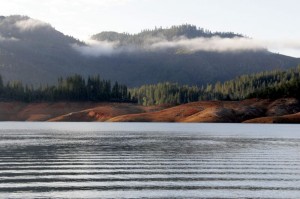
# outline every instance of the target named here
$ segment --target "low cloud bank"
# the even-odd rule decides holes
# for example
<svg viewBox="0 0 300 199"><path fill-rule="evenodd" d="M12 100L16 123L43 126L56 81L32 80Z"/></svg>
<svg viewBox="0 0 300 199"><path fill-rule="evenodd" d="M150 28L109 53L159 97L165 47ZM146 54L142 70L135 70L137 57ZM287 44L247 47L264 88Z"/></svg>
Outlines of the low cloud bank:
<svg viewBox="0 0 300 199"><path fill-rule="evenodd" d="M300 40L286 40L284 41L269 41L265 42L268 47L274 49L281 50L279 49L294 50L299 50L300 52Z"/></svg>
<svg viewBox="0 0 300 199"><path fill-rule="evenodd" d="M169 41L163 41L155 43L151 45L151 48L156 49L178 48L182 48L193 52L197 51L220 52L225 52L246 51L250 51L264 49L265 47L258 42L256 42L253 40L246 38L239 37L231 38L227 38L214 37L210 38L200 38L190 39L182 38L177 40Z"/></svg>
<svg viewBox="0 0 300 199"><path fill-rule="evenodd" d="M12 37L5 37L0 34L0 42L7 42L8 41L9 42L14 41L18 41L19 39Z"/></svg>
<svg viewBox="0 0 300 199"><path fill-rule="evenodd" d="M117 43L110 42L104 41L100 42L91 40L87 42L87 45L83 46L77 44L73 44L72 47L77 51L81 53L82 55L94 57L103 56L109 56L117 53L118 52Z"/></svg>
<svg viewBox="0 0 300 199"><path fill-rule="evenodd" d="M170 41L160 37L148 38L150 39L145 40L141 46L127 45L121 45L117 42L113 42L103 41L100 42L96 41L89 41L86 46L73 45L73 48L79 52L83 55L96 57L101 56L109 56L117 54L124 52L128 52L133 53L143 51L163 51L169 49L181 49L190 52L206 51L207 52L233 52L254 51L272 49L279 49L277 50L289 49L300 50L300 42L296 41L268 41L258 40L247 38L242 37L226 38L217 37L205 38L203 37L191 39L184 37L175 38Z"/></svg>
<svg viewBox="0 0 300 199"><path fill-rule="evenodd" d="M32 31L38 28L43 27L49 27L50 25L44 22L38 20L32 19L25 19L23 20L17 21L15 24L16 27L21 31Z"/></svg>

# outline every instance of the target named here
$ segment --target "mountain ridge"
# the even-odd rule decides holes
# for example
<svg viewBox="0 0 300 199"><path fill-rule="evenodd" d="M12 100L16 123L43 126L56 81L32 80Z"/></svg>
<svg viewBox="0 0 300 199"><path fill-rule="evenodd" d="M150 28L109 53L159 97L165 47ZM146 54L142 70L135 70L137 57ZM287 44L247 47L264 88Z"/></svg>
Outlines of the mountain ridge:
<svg viewBox="0 0 300 199"><path fill-rule="evenodd" d="M149 42L149 39L164 39L170 41L183 37L188 39L192 39L202 37L207 38L216 37L225 38L244 37L243 35L230 32L212 32L203 28L198 27L194 25L188 24L182 24L184 25L172 26L169 28L161 28L163 27L152 29L147 29L135 34L125 33L120 33L112 31L104 31L97 34L91 36L91 40L103 41L116 42L120 42L121 45L142 45L146 43L144 42ZM154 42L156 41L151 41Z"/></svg>
<svg viewBox="0 0 300 199"><path fill-rule="evenodd" d="M240 75L276 69L285 69L296 66L300 63L300 59L272 53L263 49L253 51L249 50L226 52L205 51L189 49L189 45L193 45L195 38L199 43L199 35L204 34L208 38L218 37L222 39L222 35L228 39L235 38L242 38L242 35L231 33L214 33L191 25L175 26L171 29L146 30L135 36L124 36L123 41L119 42L124 46L120 49L116 40L120 35L115 33L115 38L111 37L111 43L106 44L108 35L97 40L101 44L88 44L66 35L56 30L50 24L24 16L0 17L0 71L5 81L18 80L28 84L39 85L54 84L60 76L64 77L75 74L80 74L85 77L89 75L99 74L106 79L110 79L132 87L167 81L199 86L218 81L226 81ZM150 50L131 49L131 45L135 43L147 44ZM143 36L149 38L149 34L157 36L162 40L156 41L142 40ZM166 36L161 36L160 32L167 32ZM179 45L188 40L184 47ZM162 46L168 46L165 51ZM83 49L86 54L81 54ZM93 56L87 56L93 52Z"/></svg>

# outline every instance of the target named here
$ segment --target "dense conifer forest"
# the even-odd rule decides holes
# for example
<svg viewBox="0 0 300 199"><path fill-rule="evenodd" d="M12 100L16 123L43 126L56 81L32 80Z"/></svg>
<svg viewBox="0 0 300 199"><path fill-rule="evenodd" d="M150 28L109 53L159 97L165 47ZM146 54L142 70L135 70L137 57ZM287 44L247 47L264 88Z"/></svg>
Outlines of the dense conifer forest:
<svg viewBox="0 0 300 199"><path fill-rule="evenodd" d="M79 75L75 75L65 78L59 78L57 85L51 86L41 86L37 88L30 86L24 85L20 82L15 81L9 82L5 85L4 84L1 77L0 84L0 100L9 100L30 102L45 101L92 101L99 102L103 101L110 102L131 102L131 98L126 86L116 82L113 84L107 80L103 80L98 76L91 76L86 79Z"/></svg>
<svg viewBox="0 0 300 199"><path fill-rule="evenodd" d="M138 88L130 89L132 97L137 100L139 104L146 105L175 104L179 104L203 100L241 100L254 97L261 98L269 98L294 97L300 97L300 65L299 67L284 71L277 70L249 75L244 75L223 83L219 82L215 84L208 84L202 87L192 86L184 86L174 83L162 83L151 85L145 85Z"/></svg>
<svg viewBox="0 0 300 199"><path fill-rule="evenodd" d="M0 84L0 100L10 100L30 102L45 101L90 101L99 102L103 101L108 102L127 102L138 103L145 106L167 104L181 104L203 100L242 100L248 98L267 98L274 99L284 97L293 97L300 98L300 65L296 68L290 69L285 71L277 70L249 75L244 75L223 83L219 82L199 87L197 86L180 85L177 83L172 83L168 82L142 86L137 88L128 89L126 85L122 85L117 82L113 84L108 80L104 80L97 76L90 76L86 79L79 75L75 75L65 78L59 78L56 85L35 87L24 85L20 82L14 81L4 84L1 77Z"/></svg>

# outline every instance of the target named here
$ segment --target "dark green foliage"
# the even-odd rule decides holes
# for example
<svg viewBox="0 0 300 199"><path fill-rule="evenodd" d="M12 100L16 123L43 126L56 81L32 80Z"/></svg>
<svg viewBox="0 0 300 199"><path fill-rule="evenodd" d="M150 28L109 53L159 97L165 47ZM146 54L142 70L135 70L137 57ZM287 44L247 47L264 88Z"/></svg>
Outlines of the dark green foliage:
<svg viewBox="0 0 300 199"><path fill-rule="evenodd" d="M256 97L261 98L270 98L293 97L300 98L300 66L296 68L284 71L276 70L268 72L264 72L251 75L243 75L233 80L222 83L218 82L214 84L208 84L205 86L199 87L181 86L177 84L167 83L161 83L154 85L147 85L130 90L132 96L137 100L139 104L147 105L170 104L179 104L202 100L243 100L243 99Z"/></svg>
<svg viewBox="0 0 300 199"><path fill-rule="evenodd" d="M0 76L0 100L14 100L30 102L37 101L96 101L135 102L147 106L151 105L170 104L180 104L203 100L242 100L246 98L253 98L253 97L274 99L284 97L293 97L300 98L300 65L299 67L285 71L278 70L250 75L243 75L233 80L222 83L218 82L214 84L209 84L200 87L194 86L180 85L176 83L162 83L150 85L146 85L128 90L127 87L116 82L112 86L111 81L103 80L98 76L93 76L86 79L79 75L75 75L65 78L59 78L57 86L41 86L37 88L25 86L20 82L14 81L4 85Z"/></svg>
<svg viewBox="0 0 300 199"><path fill-rule="evenodd" d="M244 75L237 78L233 80L224 82L223 84L217 82L213 87L212 93L218 93L222 95L218 99L224 99L239 100L251 97L263 97L265 94L265 98L295 97L298 95L292 92L296 92L298 88L298 83L300 80L300 65L296 68L290 69L285 71L277 70L259 73L251 75Z"/></svg>
<svg viewBox="0 0 300 199"><path fill-rule="evenodd" d="M276 99L274 98L289 97L298 97L299 93L300 70L300 66L291 70L281 71L277 70L273 71L260 73L253 75L248 75L242 76L234 80L223 83L223 89L216 90L222 92L223 95L228 95L230 99L240 99L257 97L260 98L271 98Z"/></svg>
<svg viewBox="0 0 300 199"><path fill-rule="evenodd" d="M21 82L9 82L5 87L0 76L0 100L12 100L29 102L42 101L93 101L98 102L102 101L111 102L132 102L130 93L128 93L126 85L121 85L116 82L111 90L111 82L106 80L102 80L99 76L88 77L87 82L83 77L79 75L75 75L65 78L59 78L57 86L41 86L38 88L23 86Z"/></svg>
<svg viewBox="0 0 300 199"><path fill-rule="evenodd" d="M286 97L292 97L300 99L300 79L299 77L296 79L292 79L285 82L283 82L275 86L269 87L263 89L259 89L259 90L252 93L248 95L248 98L261 98L276 99Z"/></svg>
<svg viewBox="0 0 300 199"><path fill-rule="evenodd" d="M137 103L147 106L151 105L170 104L179 104L191 102L196 101L198 101L200 97L203 93L201 89L196 86L192 87L186 86L180 86L179 84L171 83L158 83L160 84L152 85L145 85L139 88L135 88L130 90L130 92L134 99L135 99L139 102Z"/></svg>

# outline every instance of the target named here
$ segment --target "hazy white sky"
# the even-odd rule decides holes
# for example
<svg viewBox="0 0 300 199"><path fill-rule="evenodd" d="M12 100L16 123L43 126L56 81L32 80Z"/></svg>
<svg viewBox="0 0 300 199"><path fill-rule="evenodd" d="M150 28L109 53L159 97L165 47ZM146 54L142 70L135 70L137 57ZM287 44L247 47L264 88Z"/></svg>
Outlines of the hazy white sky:
<svg viewBox="0 0 300 199"><path fill-rule="evenodd" d="M136 33L143 29L159 26L168 27L172 25L178 25L186 23L193 24L214 31L231 31L249 36L255 39L288 43L293 43L294 41L299 44L300 38L300 28L299 24L300 16L300 0L0 0L0 14L5 16L16 14L26 15L49 23L58 30L64 33L83 40L96 33L103 31L111 30L121 32ZM285 48L281 45L277 48L273 47L273 51L300 57L300 45L295 44L292 48Z"/></svg>

